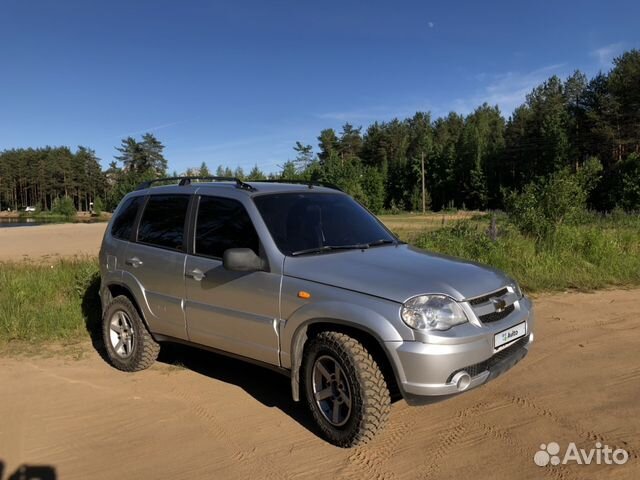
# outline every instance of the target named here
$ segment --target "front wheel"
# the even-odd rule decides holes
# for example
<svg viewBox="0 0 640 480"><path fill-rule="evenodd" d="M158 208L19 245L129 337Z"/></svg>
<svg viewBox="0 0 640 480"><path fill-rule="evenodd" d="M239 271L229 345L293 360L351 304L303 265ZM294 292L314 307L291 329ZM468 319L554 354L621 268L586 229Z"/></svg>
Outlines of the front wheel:
<svg viewBox="0 0 640 480"><path fill-rule="evenodd" d="M378 364L361 343L346 334L328 331L322 332L310 340L305 352L303 371L307 402L315 421L323 435L329 442L341 447L351 447L367 443L386 423L390 410L390 394L383 375Z"/></svg>

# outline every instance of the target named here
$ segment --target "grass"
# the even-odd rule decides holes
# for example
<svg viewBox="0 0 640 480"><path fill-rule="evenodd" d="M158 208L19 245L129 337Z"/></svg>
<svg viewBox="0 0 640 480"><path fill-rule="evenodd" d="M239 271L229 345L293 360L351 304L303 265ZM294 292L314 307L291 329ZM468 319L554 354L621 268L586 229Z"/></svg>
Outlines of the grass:
<svg viewBox="0 0 640 480"><path fill-rule="evenodd" d="M575 226L559 226L550 238L539 241L523 235L505 219L498 222L499 236L493 242L486 233L488 222L462 222L435 232L425 233L415 239L414 244L421 248L490 265L502 270L519 281L525 290L532 292L571 289L588 290L612 286L640 285L640 220L631 218L620 219L595 217L587 223Z"/></svg>
<svg viewBox="0 0 640 480"><path fill-rule="evenodd" d="M497 267L517 279L527 291L550 291L568 289L594 289L609 286L640 285L640 217L628 215L592 216L581 225L560 227L551 238L538 242L519 233L503 215L498 217L498 237L493 242L486 233L491 217L466 214L466 220L460 220L461 214L406 215L382 216L383 221L403 238L422 248L479 262ZM76 342L88 337L88 331L94 331L100 317L98 264L95 259L62 260L53 264L19 263L0 263L0 351L14 351L16 345L40 345L46 341Z"/></svg>
<svg viewBox="0 0 640 480"><path fill-rule="evenodd" d="M405 241L412 243L420 235L426 232L435 231L455 223L461 220L466 220L483 217L486 214L482 212L463 211L446 212L433 213L431 212L426 214L416 213L384 214L377 216L385 225L397 235Z"/></svg>
<svg viewBox="0 0 640 480"><path fill-rule="evenodd" d="M8 263L0 264L0 343L7 343L15 340L35 343L45 340L74 340L87 335L87 322L94 321L100 314L99 299L97 295L99 282L97 261L92 259L67 261L63 260L53 264Z"/></svg>

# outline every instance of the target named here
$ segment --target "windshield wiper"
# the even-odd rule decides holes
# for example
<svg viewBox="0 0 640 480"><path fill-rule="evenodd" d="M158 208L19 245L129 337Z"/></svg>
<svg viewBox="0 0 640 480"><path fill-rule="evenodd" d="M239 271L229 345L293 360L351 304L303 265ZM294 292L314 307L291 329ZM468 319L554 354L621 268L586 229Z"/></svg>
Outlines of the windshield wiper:
<svg viewBox="0 0 640 480"><path fill-rule="evenodd" d="M370 245L366 243L361 244L345 245L328 245L296 251L291 253L291 256L296 256L311 253L319 253L327 251L338 250L361 249L367 249Z"/></svg>
<svg viewBox="0 0 640 480"><path fill-rule="evenodd" d="M388 244L392 244L396 245L399 243L397 240L385 239L380 239L367 243L356 244L346 245L328 245L306 249L301 250L297 251L291 253L291 256L295 256L312 253L320 253L328 251L337 250L362 249L369 249L367 248Z"/></svg>
<svg viewBox="0 0 640 480"><path fill-rule="evenodd" d="M378 245L392 244L396 245L398 242L397 240L385 239L379 239L368 243L367 246L369 247L380 246Z"/></svg>

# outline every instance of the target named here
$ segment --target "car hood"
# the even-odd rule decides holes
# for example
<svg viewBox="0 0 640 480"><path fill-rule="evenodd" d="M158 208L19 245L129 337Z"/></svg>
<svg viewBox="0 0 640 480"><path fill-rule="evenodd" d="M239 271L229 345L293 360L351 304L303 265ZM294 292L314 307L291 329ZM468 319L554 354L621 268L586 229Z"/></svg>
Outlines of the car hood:
<svg viewBox="0 0 640 480"><path fill-rule="evenodd" d="M402 303L412 296L423 294L445 294L457 300L463 300L495 291L507 285L510 281L506 275L499 271L483 265L429 252L404 244L383 246L360 250L349 250L295 257L286 257L284 265L284 274L289 276L368 294Z"/></svg>

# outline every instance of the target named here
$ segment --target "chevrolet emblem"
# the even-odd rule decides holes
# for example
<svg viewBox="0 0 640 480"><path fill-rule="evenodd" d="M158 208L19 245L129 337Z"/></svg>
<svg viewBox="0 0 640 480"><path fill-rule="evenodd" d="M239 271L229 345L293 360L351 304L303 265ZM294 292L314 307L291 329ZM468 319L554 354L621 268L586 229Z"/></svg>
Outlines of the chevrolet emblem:
<svg viewBox="0 0 640 480"><path fill-rule="evenodd" d="M495 313L500 313L504 311L506 307L506 303L503 299L499 298L492 298L491 301L495 309Z"/></svg>

